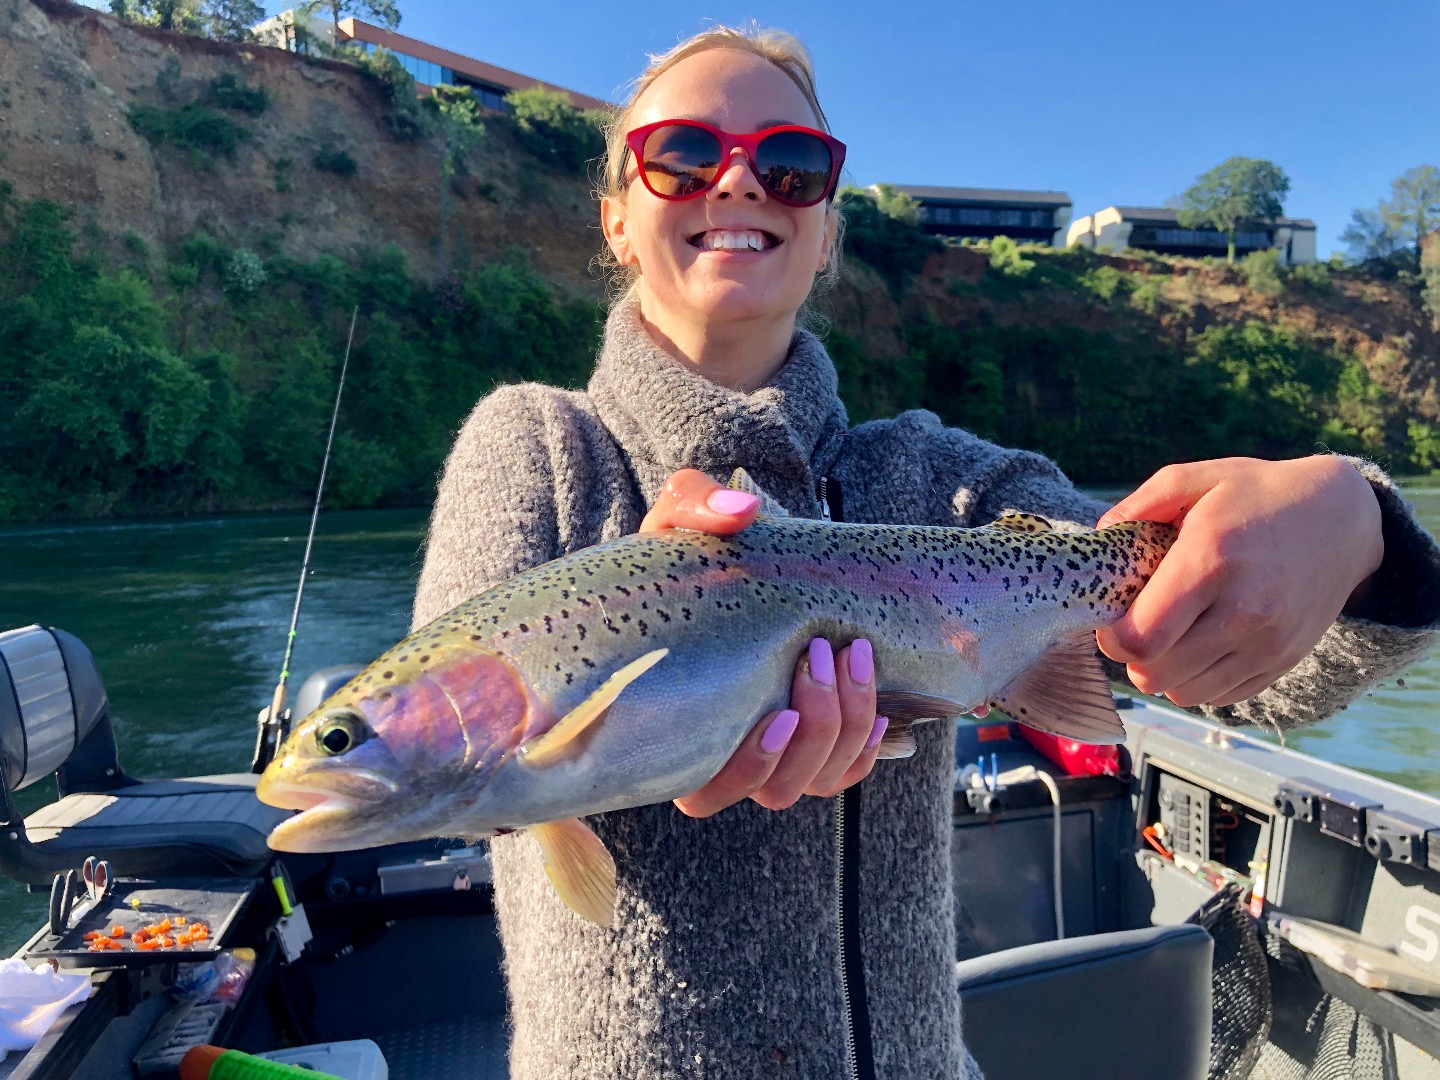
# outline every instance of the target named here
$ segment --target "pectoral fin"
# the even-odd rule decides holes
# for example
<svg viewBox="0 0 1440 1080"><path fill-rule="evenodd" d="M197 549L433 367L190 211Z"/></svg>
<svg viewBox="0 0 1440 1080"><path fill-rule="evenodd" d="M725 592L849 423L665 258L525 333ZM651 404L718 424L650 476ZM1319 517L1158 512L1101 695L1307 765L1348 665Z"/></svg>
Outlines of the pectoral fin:
<svg viewBox="0 0 1440 1080"><path fill-rule="evenodd" d="M615 672L583 702L546 732L524 742L519 749L520 756L528 765L543 767L570 756L576 741L582 734L598 723L623 690L666 656L669 649L658 649L646 654Z"/></svg>
<svg viewBox="0 0 1440 1080"><path fill-rule="evenodd" d="M1093 634L1087 631L1061 641L1013 681L988 703L1017 721L1064 738L1090 743L1119 743L1124 741L1125 733L1114 704L1109 682L1098 658Z"/></svg>
<svg viewBox="0 0 1440 1080"><path fill-rule="evenodd" d="M760 500L759 516L772 517L787 517L791 516L784 506L767 493L743 468L736 468L727 486L732 489L742 491L755 496Z"/></svg>
<svg viewBox="0 0 1440 1080"><path fill-rule="evenodd" d="M581 917L607 928L612 924L616 897L616 873L613 858L589 826L576 817L533 826L528 830L540 844L547 873L560 899Z"/></svg>
<svg viewBox="0 0 1440 1080"><path fill-rule="evenodd" d="M967 707L947 699L916 693L901 691L882 691L877 694L876 714L888 716L894 725L928 719L945 719L957 716L968 711Z"/></svg>
<svg viewBox="0 0 1440 1080"><path fill-rule="evenodd" d="M882 738L877 753L877 760L901 759L913 756L918 748L915 737L909 724L900 724L892 719L892 723Z"/></svg>

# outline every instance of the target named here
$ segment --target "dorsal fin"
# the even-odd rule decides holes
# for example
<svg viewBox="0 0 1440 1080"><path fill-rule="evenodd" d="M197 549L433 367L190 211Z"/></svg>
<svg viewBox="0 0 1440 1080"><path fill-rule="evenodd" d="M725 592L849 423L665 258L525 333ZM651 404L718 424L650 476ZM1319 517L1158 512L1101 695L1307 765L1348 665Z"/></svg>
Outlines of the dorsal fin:
<svg viewBox="0 0 1440 1080"><path fill-rule="evenodd" d="M761 488L743 467L735 469L727 486L732 489L742 491L755 496L760 500L759 516L773 517L790 517L789 512L777 501Z"/></svg>
<svg viewBox="0 0 1440 1080"><path fill-rule="evenodd" d="M1039 516L1026 513L1008 513L1003 515L990 524L989 528L999 528L1030 533L1053 531L1053 527L1049 521Z"/></svg>

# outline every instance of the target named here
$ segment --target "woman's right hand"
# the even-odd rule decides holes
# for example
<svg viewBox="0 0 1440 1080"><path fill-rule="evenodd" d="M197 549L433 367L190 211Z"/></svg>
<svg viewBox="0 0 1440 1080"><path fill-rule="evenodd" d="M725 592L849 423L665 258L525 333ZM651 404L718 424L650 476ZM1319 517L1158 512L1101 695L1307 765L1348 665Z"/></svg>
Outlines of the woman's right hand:
<svg viewBox="0 0 1440 1080"><path fill-rule="evenodd" d="M864 778L873 766L888 720L876 717L873 653L870 643L860 638L835 653L826 639L816 637L796 665L788 708L765 716L718 774L699 790L674 802L687 816L706 817L747 797L774 811L793 805L802 795L832 796ZM641 532L681 527L723 536L736 533L755 521L759 500L747 493L727 489L697 470L680 470L669 479L641 525Z"/></svg>

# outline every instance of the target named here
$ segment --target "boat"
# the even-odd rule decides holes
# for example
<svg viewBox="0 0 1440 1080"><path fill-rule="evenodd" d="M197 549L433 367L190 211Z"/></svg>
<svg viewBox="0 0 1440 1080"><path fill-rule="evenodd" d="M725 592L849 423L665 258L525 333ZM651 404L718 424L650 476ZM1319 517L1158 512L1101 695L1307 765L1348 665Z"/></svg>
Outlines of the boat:
<svg viewBox="0 0 1440 1080"><path fill-rule="evenodd" d="M988 1078L1188 1080L1204 1077L1437 1079L1440 1067L1440 800L1291 750L1155 701L1116 694L1128 737L1118 756L1087 755L997 717L958 727L953 832L957 989L964 1001L966 1041ZM67 1008L34 1047L0 1061L0 1080L106 1080L175 1076L180 1055L197 1042L258 1054L302 1047L323 1064L336 1045L376 1047L365 1075L407 1080L498 1080L507 1076L506 1002L485 850L440 839L330 855L275 855L263 841L283 812L254 799L255 772L137 781L119 763L101 672L83 642L59 629L31 625L0 634L0 872L52 895L51 914L14 956L90 979L90 997ZM134 928L165 913L207 924L209 936L182 949L92 948L83 935L120 925L132 944ZM302 716L357 670L333 667L309 676L294 700ZM13 791L53 776L59 798L25 817L16 810ZM114 879L91 900L79 879L102 860ZM195 988L219 977L229 991L208 1002Z"/></svg>

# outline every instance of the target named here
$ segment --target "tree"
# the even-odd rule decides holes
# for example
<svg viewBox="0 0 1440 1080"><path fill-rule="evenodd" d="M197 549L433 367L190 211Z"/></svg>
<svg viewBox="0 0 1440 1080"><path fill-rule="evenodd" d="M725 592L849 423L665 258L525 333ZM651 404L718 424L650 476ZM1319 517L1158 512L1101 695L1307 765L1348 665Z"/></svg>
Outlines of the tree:
<svg viewBox="0 0 1440 1080"><path fill-rule="evenodd" d="M189 34L200 35L205 31L206 18L200 0L109 0L112 13L124 20Z"/></svg>
<svg viewBox="0 0 1440 1080"><path fill-rule="evenodd" d="M398 28L401 18L398 6L393 0L321 0L321 9L328 8L330 12L332 21L337 27L341 19L347 15L373 19L386 28L393 30Z"/></svg>
<svg viewBox="0 0 1440 1080"><path fill-rule="evenodd" d="M265 18L265 7L257 0L206 0L204 12L208 36L217 40L240 42L250 40L252 27Z"/></svg>
<svg viewBox="0 0 1440 1080"><path fill-rule="evenodd" d="M1390 198L1379 201L1373 210L1355 210L1352 216L1352 222L1340 238L1350 246L1353 255L1363 258L1387 257L1404 249L1410 255L1415 269L1421 268L1421 241L1440 226L1440 169L1433 165L1421 165L1410 169L1392 181Z"/></svg>
<svg viewBox="0 0 1440 1080"><path fill-rule="evenodd" d="M1359 262L1388 258L1403 246L1399 237L1384 218L1379 209L1355 209L1351 221L1339 238L1346 246L1352 261Z"/></svg>
<svg viewBox="0 0 1440 1080"><path fill-rule="evenodd" d="M1181 207L1178 216L1179 223L1186 228L1213 227L1226 234L1228 243L1227 260L1233 264L1235 255L1235 234L1242 223L1272 222L1283 214L1283 200L1290 190L1290 180L1278 166L1266 160L1234 156L1200 176L1181 196Z"/></svg>
<svg viewBox="0 0 1440 1080"><path fill-rule="evenodd" d="M1420 242L1420 268L1422 283L1422 302L1425 308L1431 315L1435 329L1440 330L1440 229L1424 237Z"/></svg>

